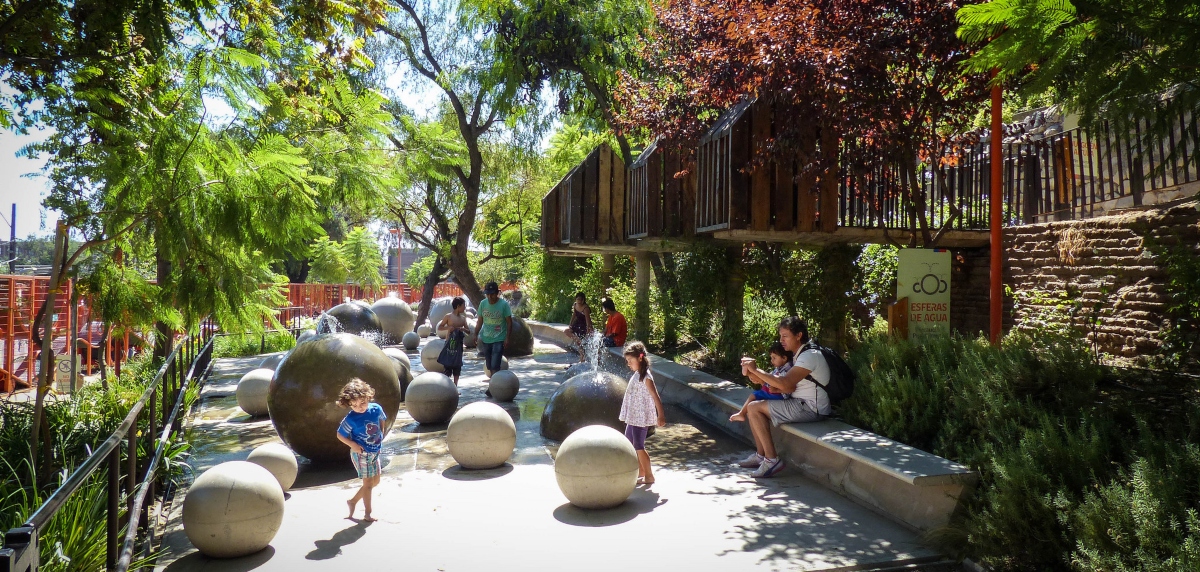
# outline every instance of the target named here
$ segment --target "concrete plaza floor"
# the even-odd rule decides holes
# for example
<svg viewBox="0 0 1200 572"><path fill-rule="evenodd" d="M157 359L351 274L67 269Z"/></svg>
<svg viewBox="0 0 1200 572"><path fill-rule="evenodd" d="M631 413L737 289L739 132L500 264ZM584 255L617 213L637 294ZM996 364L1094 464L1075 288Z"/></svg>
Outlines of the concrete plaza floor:
<svg viewBox="0 0 1200 572"><path fill-rule="evenodd" d="M542 410L576 355L538 340L534 356L509 360L523 386L515 402L499 404L515 417L518 433L517 450L506 466L488 471L460 470L445 448L445 426L420 426L402 409L384 444L384 472L374 500L375 523L346 520L346 502L359 484L350 465L328 468L304 465L288 497L284 522L269 548L257 554L232 560L208 559L193 549L182 531L180 516L185 488L180 488L172 507L158 569L171 572L200 571L297 570L544 571L652 569L665 570L828 570L889 568L900 564L938 561L936 552L920 544L916 534L788 470L776 478L756 482L732 462L748 453L750 447L676 408L668 407L668 425L647 441L657 481L652 487L639 487L625 504L606 511L585 511L569 505L556 485L552 459L558 444L539 435ZM257 357L218 360L190 424L195 475L220 462L244 459L256 445L279 441L268 418L250 418L237 408L233 393L239 377L262 361ZM461 404L484 399L486 383L480 362L470 350L460 384ZM409 352L415 374L422 372L417 352Z"/></svg>

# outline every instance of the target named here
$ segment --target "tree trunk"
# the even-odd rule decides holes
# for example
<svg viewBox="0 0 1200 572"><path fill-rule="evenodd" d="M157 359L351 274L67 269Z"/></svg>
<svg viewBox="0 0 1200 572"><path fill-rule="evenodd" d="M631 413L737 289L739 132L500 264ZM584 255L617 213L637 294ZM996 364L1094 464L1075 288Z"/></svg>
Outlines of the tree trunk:
<svg viewBox="0 0 1200 572"><path fill-rule="evenodd" d="M435 259L433 267L431 271L427 276L423 287L420 308L413 326L418 326L424 323L428 316L432 300L435 294L435 287L443 278L447 269L447 266L441 257L435 255Z"/></svg>
<svg viewBox="0 0 1200 572"><path fill-rule="evenodd" d="M724 308L722 328L718 343L718 366L726 370L735 370L741 358L744 323L745 274L742 259L742 246L727 247L725 255L728 272L725 280L723 300Z"/></svg>
<svg viewBox="0 0 1200 572"><path fill-rule="evenodd" d="M648 340L650 333L649 306L649 286L651 270L651 257L649 253L639 251L635 256L635 300L634 323L634 334L636 339L644 343Z"/></svg>
<svg viewBox="0 0 1200 572"><path fill-rule="evenodd" d="M49 438L49 427L44 416L45 394L50 388L54 370L53 349L53 305L55 297L65 274L66 268L61 268L67 244L66 227L60 220L56 229L54 253L52 260L51 275L47 288L46 296L39 314L43 330L40 342L41 373L35 387L35 406L30 438L30 450L31 470L35 487L39 486L39 475L44 474L37 469L39 457L39 432L45 431L44 437Z"/></svg>

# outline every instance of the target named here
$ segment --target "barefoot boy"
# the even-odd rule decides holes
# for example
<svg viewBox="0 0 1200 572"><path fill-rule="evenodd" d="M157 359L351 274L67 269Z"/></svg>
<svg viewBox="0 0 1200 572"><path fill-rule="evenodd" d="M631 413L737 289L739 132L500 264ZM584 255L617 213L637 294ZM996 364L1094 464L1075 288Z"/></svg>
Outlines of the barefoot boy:
<svg viewBox="0 0 1200 572"><path fill-rule="evenodd" d="M380 405L373 402L374 390L364 382L358 379L353 379L342 388L337 404L351 409L338 428L337 438L350 448L350 455L362 483L361 487L347 503L349 510L348 518L352 520L358 501L362 499L364 507L364 521L373 521L371 496L373 488L379 484L381 469L379 455L383 438L384 423L387 418Z"/></svg>

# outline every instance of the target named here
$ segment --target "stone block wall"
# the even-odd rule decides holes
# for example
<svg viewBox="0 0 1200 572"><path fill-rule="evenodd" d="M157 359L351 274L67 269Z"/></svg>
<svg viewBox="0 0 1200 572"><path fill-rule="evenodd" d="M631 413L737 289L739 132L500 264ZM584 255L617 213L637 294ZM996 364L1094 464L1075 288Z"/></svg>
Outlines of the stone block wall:
<svg viewBox="0 0 1200 572"><path fill-rule="evenodd" d="M1042 223L1005 229L1006 255L1004 283L1015 293L1015 301L1010 299L1006 327L1033 328L1040 322L1071 323L1082 330L1101 352L1126 358L1136 358L1153 354L1161 347L1161 330L1167 323L1166 311L1167 298L1165 270L1146 247L1146 237L1163 244L1186 244L1200 251L1200 202L1192 201L1079 221ZM986 283L988 272L986 250L979 261L971 255L967 293L963 293L965 304L978 304L980 299L973 294L975 276L980 273ZM977 310L967 310L964 320L972 320ZM986 311L986 295L982 300Z"/></svg>

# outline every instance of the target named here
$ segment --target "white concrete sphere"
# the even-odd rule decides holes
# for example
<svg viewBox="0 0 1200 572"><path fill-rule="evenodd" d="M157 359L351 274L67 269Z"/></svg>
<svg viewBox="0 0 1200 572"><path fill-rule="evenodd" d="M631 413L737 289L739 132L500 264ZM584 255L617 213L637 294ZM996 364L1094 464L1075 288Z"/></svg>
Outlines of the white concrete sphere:
<svg viewBox="0 0 1200 572"><path fill-rule="evenodd" d="M489 383L489 390L492 398L498 401L512 401L518 393L520 386L519 380L516 374L509 370L502 370L492 374Z"/></svg>
<svg viewBox="0 0 1200 572"><path fill-rule="evenodd" d="M287 352L280 352L267 356L260 364L258 368L274 370L287 354Z"/></svg>
<svg viewBox="0 0 1200 572"><path fill-rule="evenodd" d="M419 346L421 337L417 332L409 331L403 335L402 340L404 347L408 350L414 350Z"/></svg>
<svg viewBox="0 0 1200 572"><path fill-rule="evenodd" d="M514 452L516 440L516 427L510 415L499 406L488 402L475 402L467 405L454 414L448 426L446 440L450 454L460 466L466 469L485 469L497 467L504 464Z"/></svg>
<svg viewBox="0 0 1200 572"><path fill-rule="evenodd" d="M509 363L507 357L502 356L501 365L501 370L509 370ZM489 379L497 372L494 372L488 368L485 361L484 369L485 375ZM436 362L436 355L435 360Z"/></svg>
<svg viewBox="0 0 1200 572"><path fill-rule="evenodd" d="M317 336L317 333L315 329L310 328L305 330L298 335L296 341L297 346L298 344L308 341Z"/></svg>
<svg viewBox="0 0 1200 572"><path fill-rule="evenodd" d="M284 517L284 493L278 481L268 470L257 464L243 461L235 461L220 464L204 472L191 485L185 497L182 512L182 519L186 536L201 553L214 558L232 558L248 555L266 548L276 535Z"/></svg>
<svg viewBox="0 0 1200 572"><path fill-rule="evenodd" d="M463 342L465 348L477 348L477 340L475 334L476 321L472 318L467 320L468 333L465 334Z"/></svg>
<svg viewBox="0 0 1200 572"><path fill-rule="evenodd" d="M425 338L429 336L432 331L432 326L428 322L419 326L416 331L421 338Z"/></svg>
<svg viewBox="0 0 1200 572"><path fill-rule="evenodd" d="M433 372L444 372L446 368L437 362L438 357L445 345L445 340L433 339L428 342L421 350L420 354L421 364L426 371Z"/></svg>
<svg viewBox="0 0 1200 572"><path fill-rule="evenodd" d="M259 368L252 370L244 375L238 383L235 394L238 405L243 411L252 416L268 415L268 396L271 382L274 375L274 369Z"/></svg>
<svg viewBox="0 0 1200 572"><path fill-rule="evenodd" d="M396 296L386 296L375 301L371 308L375 313L384 332L393 340L399 340L406 333L412 331L415 321L415 314L411 307L403 300Z"/></svg>
<svg viewBox="0 0 1200 572"><path fill-rule="evenodd" d="M639 469L637 455L631 443L621 432L603 425L590 425L574 431L564 440L558 450L555 462L556 479L561 490L571 504L584 509L603 509L618 506L626 500L635 488Z"/></svg>
<svg viewBox="0 0 1200 572"><path fill-rule="evenodd" d="M404 384L410 382L413 377L411 371L411 363L410 359L406 353L398 348L389 347L382 349L383 353L389 357L394 363L398 379Z"/></svg>
<svg viewBox="0 0 1200 572"><path fill-rule="evenodd" d="M432 424L443 423L450 420L458 406L459 396L457 388L449 377L441 373L427 372L416 377L408 387L405 397L405 406L410 416L419 423L426 424Z"/></svg>
<svg viewBox="0 0 1200 572"><path fill-rule="evenodd" d="M247 461L261 466L269 471L275 478L284 492L288 491L294 483L298 473L298 463L294 454L287 446L280 443L268 443L255 448L248 457Z"/></svg>

